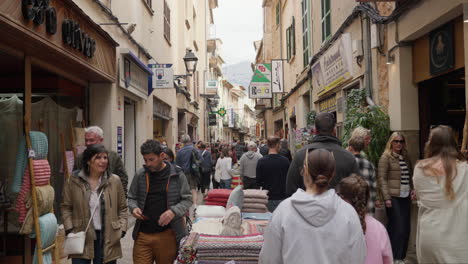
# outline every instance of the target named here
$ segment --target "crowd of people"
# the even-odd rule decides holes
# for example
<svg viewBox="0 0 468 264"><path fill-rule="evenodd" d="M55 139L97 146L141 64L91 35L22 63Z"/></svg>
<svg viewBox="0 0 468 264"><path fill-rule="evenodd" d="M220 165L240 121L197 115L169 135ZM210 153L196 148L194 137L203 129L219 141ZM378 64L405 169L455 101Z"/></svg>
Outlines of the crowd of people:
<svg viewBox="0 0 468 264"><path fill-rule="evenodd" d="M468 169L464 154L459 151L450 126L439 126L432 128L424 152L424 159L413 165L408 154L405 135L398 132L391 134L378 164L373 164L366 157L365 152L372 139L371 130L360 127L354 130L345 149L336 135L335 117L327 112L316 115L315 125L317 133L311 144L305 146L292 157L286 140L273 136L259 142L240 142L236 140L231 144L195 142L187 135L180 137L182 147L175 153L165 144L155 140L148 140L141 145L140 150L145 165L136 172L131 183L127 187L128 177L120 157L102 146L103 132L99 127L88 127L85 134L87 147L76 163L71 179L65 183L61 212L66 233L86 231L86 242L83 254L70 256L73 264L90 263L115 263L122 255L120 240L126 234L128 211L135 217L133 257L134 263L172 263L176 257L178 244L187 233L186 223L189 212L211 188L233 189L235 174L240 177L244 189L268 189L268 210L274 214L264 234L264 243L260 255L260 263L404 263L411 230L411 201L417 201L419 210L416 234L416 250L419 263L461 263L468 259L468 226L463 222L468 212ZM375 215L377 209L385 211L388 219L385 223Z"/></svg>

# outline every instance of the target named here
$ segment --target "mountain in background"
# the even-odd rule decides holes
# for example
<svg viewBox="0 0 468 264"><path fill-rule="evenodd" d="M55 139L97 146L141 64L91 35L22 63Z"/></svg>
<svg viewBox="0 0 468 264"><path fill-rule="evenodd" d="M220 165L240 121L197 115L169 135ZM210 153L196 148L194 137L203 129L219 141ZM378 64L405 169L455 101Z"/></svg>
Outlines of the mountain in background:
<svg viewBox="0 0 468 264"><path fill-rule="evenodd" d="M223 67L223 72L224 78L234 85L239 85L244 86L247 90L248 88L253 74L251 66L251 62L247 61L241 61L241 62L234 64L228 65Z"/></svg>

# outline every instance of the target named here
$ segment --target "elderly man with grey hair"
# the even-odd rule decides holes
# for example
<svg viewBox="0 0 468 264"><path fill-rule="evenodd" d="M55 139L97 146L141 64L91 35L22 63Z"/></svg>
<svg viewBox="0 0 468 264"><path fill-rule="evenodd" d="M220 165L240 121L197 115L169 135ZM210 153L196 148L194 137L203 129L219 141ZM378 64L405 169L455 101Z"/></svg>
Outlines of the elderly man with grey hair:
<svg viewBox="0 0 468 264"><path fill-rule="evenodd" d="M122 160L118 153L114 151L108 150L108 171L113 174L119 176L123 186L126 196L127 194L128 176L126 171ZM96 126L91 126L86 128L85 129L85 143L86 147L96 144L102 144L104 139L104 135L103 131L100 127ZM79 170L83 167L82 163L83 155L79 154L75 160L73 170Z"/></svg>
<svg viewBox="0 0 468 264"><path fill-rule="evenodd" d="M242 179L244 185L244 189L257 189L256 178L256 169L258 161L262 158L261 154L257 152L257 146L254 142L250 142L247 144L248 152L241 156L240 163L240 175Z"/></svg>
<svg viewBox="0 0 468 264"><path fill-rule="evenodd" d="M200 164L195 163L201 163L201 158L200 154L196 148L192 145L191 139L189 135L182 135L181 140L184 146L177 152L176 157L176 164L182 168L190 186L191 192L192 192L193 204L196 205L197 199L197 188L200 182L201 175L200 168Z"/></svg>

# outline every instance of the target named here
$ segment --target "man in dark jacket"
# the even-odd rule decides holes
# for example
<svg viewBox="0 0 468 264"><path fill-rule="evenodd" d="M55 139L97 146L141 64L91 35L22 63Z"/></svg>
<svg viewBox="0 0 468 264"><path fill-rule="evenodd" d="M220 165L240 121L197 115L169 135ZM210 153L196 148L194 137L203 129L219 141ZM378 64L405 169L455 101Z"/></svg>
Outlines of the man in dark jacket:
<svg viewBox="0 0 468 264"><path fill-rule="evenodd" d="M273 212L280 203L286 198L285 187L287 174L290 163L285 157L279 154L280 144L280 139L276 136L270 136L267 141L267 143L269 150L268 154L263 157L258 161L256 169L256 178L257 186L269 191L268 192L268 208L270 212Z"/></svg>
<svg viewBox="0 0 468 264"><path fill-rule="evenodd" d="M206 143L202 142L201 142L199 146L199 151L201 158L201 176L200 185L201 193L205 195L205 190L209 190L210 181L212 168L212 156L210 151L208 151Z"/></svg>
<svg viewBox="0 0 468 264"><path fill-rule="evenodd" d="M330 182L330 187L333 188L339 183L341 179L347 177L353 173L359 173L358 167L354 156L349 152L341 147L341 143L336 136L336 124L334 115L330 113L320 113L316 116L315 123L317 134L314 138L312 143L306 146L298 152L296 154L289 168L287 177L286 192L288 196L292 195L299 188L305 189L301 172L303 167L306 151L310 151L314 149L324 148L332 152L334 156L336 164L336 175Z"/></svg>
<svg viewBox="0 0 468 264"><path fill-rule="evenodd" d="M175 259L177 252L177 246L182 238L187 234L184 221L184 217L192 204L192 198L186 177L181 169L164 160L165 156L162 146L158 141L152 140L148 140L141 146L140 151L143 156L145 163L144 168L138 170L132 182L128 195L128 203L130 211L137 220L132 234L135 241L133 252L133 262L136 263L172 263Z"/></svg>
<svg viewBox="0 0 468 264"><path fill-rule="evenodd" d="M192 193L193 203L196 204L197 198L197 190L201 177L197 161L201 161L200 153L198 151L194 146L191 140L189 135L182 135L181 140L184 145L176 154L176 164L181 167L183 171L186 176Z"/></svg>

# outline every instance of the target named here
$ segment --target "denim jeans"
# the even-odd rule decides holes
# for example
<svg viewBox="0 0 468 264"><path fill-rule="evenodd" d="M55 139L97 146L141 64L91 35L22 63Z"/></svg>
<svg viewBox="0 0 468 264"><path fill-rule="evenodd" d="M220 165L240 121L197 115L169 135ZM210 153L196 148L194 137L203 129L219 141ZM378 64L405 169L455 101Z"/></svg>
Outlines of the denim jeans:
<svg viewBox="0 0 468 264"><path fill-rule="evenodd" d="M232 179L226 180L221 179L220 182L220 188L225 189L231 189L231 187Z"/></svg>
<svg viewBox="0 0 468 264"><path fill-rule="evenodd" d="M104 246L99 244L104 241L101 239L101 235L102 235L101 231L96 230L96 240L94 240L94 259L92 260L93 264L104 264L103 247ZM88 259L72 258L72 264L91 264L91 260ZM108 264L116 264L116 260L106 263Z"/></svg>

